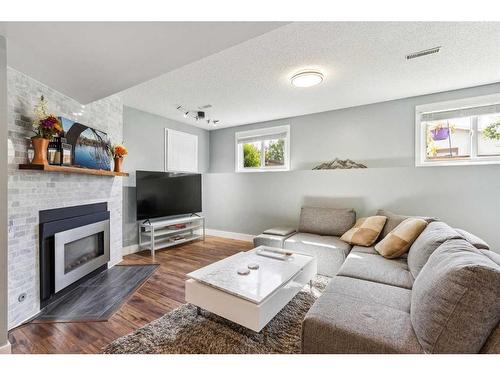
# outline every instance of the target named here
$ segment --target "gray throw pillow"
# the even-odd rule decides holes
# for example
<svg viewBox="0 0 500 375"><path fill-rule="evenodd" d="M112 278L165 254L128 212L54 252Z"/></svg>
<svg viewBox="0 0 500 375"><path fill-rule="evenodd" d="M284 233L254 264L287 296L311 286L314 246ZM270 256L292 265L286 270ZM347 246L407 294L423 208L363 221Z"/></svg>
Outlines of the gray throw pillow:
<svg viewBox="0 0 500 375"><path fill-rule="evenodd" d="M412 324L420 344L427 353L478 353L481 349L497 325L500 319L500 256L490 251L479 250L463 239L446 241L433 253L413 284L410 315Z"/></svg>
<svg viewBox="0 0 500 375"><path fill-rule="evenodd" d="M408 218L419 218L424 220L428 223L439 220L433 217L413 216L400 215L380 208L377 212L377 216L384 216L388 218L379 238L380 239L384 238L403 221Z"/></svg>
<svg viewBox="0 0 500 375"><path fill-rule="evenodd" d="M430 223L413 243L408 252L408 267L413 277L416 278L433 252L442 244L448 240L455 239L462 239L462 237L452 228L444 222L435 221Z"/></svg>
<svg viewBox="0 0 500 375"><path fill-rule="evenodd" d="M302 207L300 217L299 232L309 233L322 235L341 236L348 230L354 226L356 219L356 212L352 209L341 209L317 207Z"/></svg>
<svg viewBox="0 0 500 375"><path fill-rule="evenodd" d="M455 229L461 236L475 247L478 249L490 250L490 248L488 244L483 240L475 235L461 229L455 228Z"/></svg>

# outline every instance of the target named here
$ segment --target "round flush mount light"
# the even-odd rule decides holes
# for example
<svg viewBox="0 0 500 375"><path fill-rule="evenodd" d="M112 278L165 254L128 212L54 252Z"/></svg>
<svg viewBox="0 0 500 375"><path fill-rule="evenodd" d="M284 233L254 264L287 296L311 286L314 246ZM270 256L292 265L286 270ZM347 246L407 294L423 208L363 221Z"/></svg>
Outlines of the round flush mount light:
<svg viewBox="0 0 500 375"><path fill-rule="evenodd" d="M296 87L311 87L319 84L324 80L324 76L321 72L312 70L304 71L299 72L292 76L291 80L291 84Z"/></svg>

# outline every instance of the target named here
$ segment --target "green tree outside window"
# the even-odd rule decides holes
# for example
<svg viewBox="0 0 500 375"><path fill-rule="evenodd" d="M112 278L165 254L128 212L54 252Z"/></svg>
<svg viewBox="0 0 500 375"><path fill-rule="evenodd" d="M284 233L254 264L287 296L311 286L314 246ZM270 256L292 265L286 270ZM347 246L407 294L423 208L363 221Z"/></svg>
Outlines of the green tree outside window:
<svg viewBox="0 0 500 375"><path fill-rule="evenodd" d="M266 151L266 160L271 161L277 162L281 165L284 161L284 141L283 139L279 139L279 140L275 142L271 142L268 149Z"/></svg>
<svg viewBox="0 0 500 375"><path fill-rule="evenodd" d="M245 168L258 167L260 167L260 155L261 155L260 151L254 144L248 143L243 145L244 165Z"/></svg>

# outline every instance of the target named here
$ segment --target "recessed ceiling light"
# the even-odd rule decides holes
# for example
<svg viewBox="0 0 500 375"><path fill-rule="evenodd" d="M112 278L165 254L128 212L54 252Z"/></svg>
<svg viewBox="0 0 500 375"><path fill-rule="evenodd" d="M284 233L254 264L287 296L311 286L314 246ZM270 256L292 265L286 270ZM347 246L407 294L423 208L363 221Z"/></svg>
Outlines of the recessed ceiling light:
<svg viewBox="0 0 500 375"><path fill-rule="evenodd" d="M324 77L322 73L318 71L308 70L310 71L303 71L295 74L291 79L291 84L297 87L311 87L319 84L323 81Z"/></svg>

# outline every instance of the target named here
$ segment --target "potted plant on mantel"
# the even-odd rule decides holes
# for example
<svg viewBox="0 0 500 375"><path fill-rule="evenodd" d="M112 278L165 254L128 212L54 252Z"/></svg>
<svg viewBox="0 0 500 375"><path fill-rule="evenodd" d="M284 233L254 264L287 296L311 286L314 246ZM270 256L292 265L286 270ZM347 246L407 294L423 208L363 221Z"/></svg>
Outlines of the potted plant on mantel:
<svg viewBox="0 0 500 375"><path fill-rule="evenodd" d="M43 95L42 95L38 103L35 105L34 110L35 118L33 124L33 130L35 134L31 139L34 151L34 156L31 164L48 165L47 154L48 145L55 135L57 135L63 130L60 122L55 115L49 113L47 103Z"/></svg>
<svg viewBox="0 0 500 375"><path fill-rule="evenodd" d="M113 157L114 161L114 172L122 172L123 162L124 157L128 155L128 151L126 147L122 144L116 144L114 145L110 145L109 148L109 152L112 157Z"/></svg>

